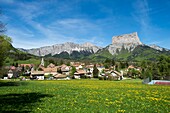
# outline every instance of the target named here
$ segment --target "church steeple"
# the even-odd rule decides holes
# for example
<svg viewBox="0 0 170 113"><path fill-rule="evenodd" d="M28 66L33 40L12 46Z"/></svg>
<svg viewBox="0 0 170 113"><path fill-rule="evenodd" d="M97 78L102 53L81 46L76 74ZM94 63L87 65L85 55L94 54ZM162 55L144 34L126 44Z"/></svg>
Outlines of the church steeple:
<svg viewBox="0 0 170 113"><path fill-rule="evenodd" d="M41 64L40 65L44 67L44 59L42 57Z"/></svg>

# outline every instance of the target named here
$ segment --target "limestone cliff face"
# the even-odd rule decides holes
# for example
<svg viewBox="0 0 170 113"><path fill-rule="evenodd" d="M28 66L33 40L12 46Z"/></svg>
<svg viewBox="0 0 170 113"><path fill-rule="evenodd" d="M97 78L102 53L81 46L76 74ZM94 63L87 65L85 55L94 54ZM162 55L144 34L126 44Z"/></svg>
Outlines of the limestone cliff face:
<svg viewBox="0 0 170 113"><path fill-rule="evenodd" d="M76 44L71 42L67 42L63 44L56 44L56 45L41 47L39 48L24 50L28 53L38 56L44 56L49 54L53 55L52 56L56 54L60 54L62 52L68 52L70 54L74 51L82 52L81 51L87 52L94 53L95 53L101 48L99 47L98 47L90 43L78 44Z"/></svg>
<svg viewBox="0 0 170 113"><path fill-rule="evenodd" d="M112 44L108 46L110 47L108 48L109 52L113 55L116 54L117 51L121 51L122 49L123 48L129 51L133 51L136 46L141 45L143 44L141 43L137 34L137 32L133 32L135 33L126 34L117 36L113 36L112 39Z"/></svg>

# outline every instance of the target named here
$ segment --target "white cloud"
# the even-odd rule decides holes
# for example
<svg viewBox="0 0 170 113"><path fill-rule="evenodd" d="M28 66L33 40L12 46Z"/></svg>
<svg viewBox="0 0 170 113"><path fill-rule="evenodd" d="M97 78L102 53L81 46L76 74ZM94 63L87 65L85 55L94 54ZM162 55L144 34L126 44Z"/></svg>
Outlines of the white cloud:
<svg viewBox="0 0 170 113"><path fill-rule="evenodd" d="M146 33L147 34L149 30L151 25L150 21L149 12L150 10L147 0L136 0L138 1L134 4L135 12L133 15L134 19L140 24L142 33Z"/></svg>
<svg viewBox="0 0 170 113"><path fill-rule="evenodd" d="M1 0L0 2L2 3L9 4L13 4L15 0Z"/></svg>
<svg viewBox="0 0 170 113"><path fill-rule="evenodd" d="M21 24L17 26L17 27L12 24L8 27L8 33L13 39L13 43L15 47L26 48L34 48L55 44L67 42L71 42L80 43L90 42L97 45L103 46L103 42L104 38L98 36L102 35L102 31L101 26L97 23L85 18L79 18L81 17L59 19L54 16L52 20L56 20L51 22L47 20L47 24L42 23L36 19L45 14L49 12L44 8L51 2L45 3L47 2L42 2L41 4L37 2L17 2L16 7L16 9L12 9L11 11L29 27L25 27L27 26ZM66 7L70 4L64 4L65 8L60 5L65 3L59 3L56 7L57 12L53 15L71 10L72 7Z"/></svg>
<svg viewBox="0 0 170 113"><path fill-rule="evenodd" d="M139 23L140 28L140 32L138 33L142 34L143 38L142 36L142 42L144 42L148 44L150 41L151 43L153 39L154 41L155 36L155 32L160 32L160 29L153 25L150 15L150 14L153 10L154 9L150 8L147 0L137 0L137 1L134 5L135 13L133 14L134 20L138 23Z"/></svg>

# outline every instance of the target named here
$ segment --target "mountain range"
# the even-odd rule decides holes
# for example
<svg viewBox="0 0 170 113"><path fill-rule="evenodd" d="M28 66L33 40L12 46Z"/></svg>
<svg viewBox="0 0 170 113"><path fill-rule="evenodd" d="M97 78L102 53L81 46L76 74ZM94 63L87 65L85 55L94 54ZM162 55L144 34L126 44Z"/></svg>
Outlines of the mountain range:
<svg viewBox="0 0 170 113"><path fill-rule="evenodd" d="M107 58L114 58L118 60L141 60L145 59L148 60L152 60L156 59L156 57L163 54L166 55L170 55L170 50L163 48L160 47L156 45L146 45L141 42L136 32L133 33L120 35L118 36L113 36L112 39L112 44L109 45L103 48L92 44L87 42L88 43L80 44L76 44L72 42L67 42L63 44L58 44L50 46L41 47L39 48L29 49L17 48L20 50L26 53L32 54L37 56L52 57L62 58L73 59L86 59L98 61L103 60Z"/></svg>

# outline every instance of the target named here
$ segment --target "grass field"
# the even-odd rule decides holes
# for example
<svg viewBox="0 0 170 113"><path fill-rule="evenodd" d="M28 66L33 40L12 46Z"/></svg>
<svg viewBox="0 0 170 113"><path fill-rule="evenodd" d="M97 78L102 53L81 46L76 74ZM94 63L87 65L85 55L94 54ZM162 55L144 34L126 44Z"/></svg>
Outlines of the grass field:
<svg viewBox="0 0 170 113"><path fill-rule="evenodd" d="M7 58L6 61L7 62L9 62L4 65L9 66L13 64L13 63L24 64L30 64L34 63L35 65L39 65L41 60L39 59L32 58L27 60L19 60L15 61L12 59Z"/></svg>
<svg viewBox="0 0 170 113"><path fill-rule="evenodd" d="M71 80L69 81L10 81L0 81L0 112L4 113L5 112L22 112L49 113L109 113L123 112L130 113L152 113L156 112L165 113L170 113L170 86L146 85L142 84L140 80L113 81L86 80Z"/></svg>

